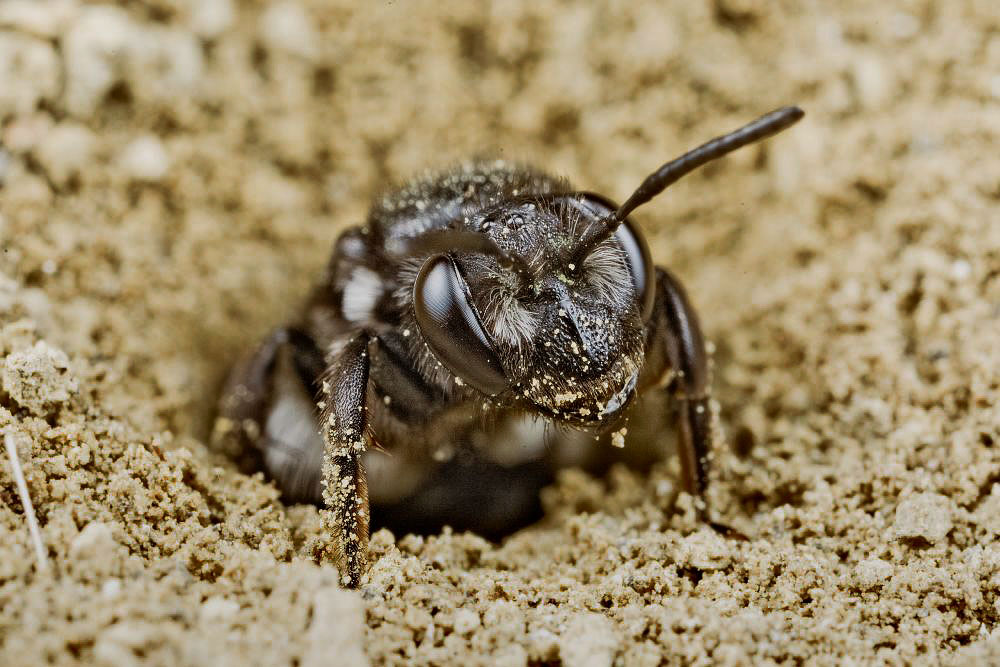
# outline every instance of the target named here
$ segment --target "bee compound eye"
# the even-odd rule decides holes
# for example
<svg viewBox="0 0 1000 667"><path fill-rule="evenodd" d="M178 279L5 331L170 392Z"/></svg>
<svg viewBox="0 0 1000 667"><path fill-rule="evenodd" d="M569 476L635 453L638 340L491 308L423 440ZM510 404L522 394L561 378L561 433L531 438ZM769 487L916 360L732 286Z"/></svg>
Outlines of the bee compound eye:
<svg viewBox="0 0 1000 667"><path fill-rule="evenodd" d="M643 321L648 321L653 309L655 293L654 265L651 258L650 252L641 231L634 226L631 220L627 219L615 230L615 237L624 249L631 274L632 274Z"/></svg>
<svg viewBox="0 0 1000 667"><path fill-rule="evenodd" d="M414 306L417 323L424 338L436 358L447 368L467 384L487 395L496 395L507 389L509 384L491 340L484 329L472 302L469 288L453 258L447 255L435 255L425 262L418 275L414 285Z"/></svg>

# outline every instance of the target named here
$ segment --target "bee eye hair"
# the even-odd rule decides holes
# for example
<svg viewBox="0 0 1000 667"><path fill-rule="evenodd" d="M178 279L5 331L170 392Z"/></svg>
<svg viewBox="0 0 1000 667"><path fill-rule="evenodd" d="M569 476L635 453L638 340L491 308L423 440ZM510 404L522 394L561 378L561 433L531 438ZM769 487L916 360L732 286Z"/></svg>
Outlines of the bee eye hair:
<svg viewBox="0 0 1000 667"><path fill-rule="evenodd" d="M505 285L498 285L487 289L484 300L485 306L482 311L484 323L495 338L519 349L531 343L538 329L538 319L535 313L519 301L513 289Z"/></svg>

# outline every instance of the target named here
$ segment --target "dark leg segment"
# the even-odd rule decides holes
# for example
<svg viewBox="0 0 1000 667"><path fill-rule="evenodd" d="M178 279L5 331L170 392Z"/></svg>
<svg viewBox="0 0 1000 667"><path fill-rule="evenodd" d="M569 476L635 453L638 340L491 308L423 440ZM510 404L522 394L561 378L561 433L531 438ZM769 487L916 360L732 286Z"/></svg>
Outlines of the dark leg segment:
<svg viewBox="0 0 1000 667"><path fill-rule="evenodd" d="M214 446L236 461L242 470L249 472L260 468L262 462L260 444L267 409L271 396L273 375L278 352L288 341L288 329L281 328L274 331L249 354L240 360L229 374L220 399L218 415L212 436Z"/></svg>
<svg viewBox="0 0 1000 667"><path fill-rule="evenodd" d="M685 490L701 500L707 488L709 461L712 451L712 420L710 397L709 359L698 319L681 284L666 270L657 268L658 307L665 331L666 352L670 364L677 374L672 385L680 405L678 414L680 437L679 453ZM711 520L708 508L703 503L696 507L703 520L716 531L727 538L746 540L746 536L729 526Z"/></svg>
<svg viewBox="0 0 1000 667"><path fill-rule="evenodd" d="M362 333L349 340L329 361L329 366L321 384L321 428L325 445L323 469L323 499L326 506L323 521L326 533L335 538L335 544L330 545L325 556L329 558L339 552L343 584L356 588L368 566L369 511L367 481L361 458L366 448L368 421L366 399L368 391L370 363L369 347L374 339L368 333Z"/></svg>
<svg viewBox="0 0 1000 667"><path fill-rule="evenodd" d="M317 389L317 380L323 369L323 358L313 340L296 328L280 328L271 333L255 350L237 363L229 375L220 400L219 415L213 435L214 445L239 463L241 469L248 472L260 469L272 434L268 432L268 419L275 400L281 365L286 359L292 373L298 377L311 402Z"/></svg>
<svg viewBox="0 0 1000 667"><path fill-rule="evenodd" d="M657 315L661 318L668 361L676 374L673 383L679 403L680 456L685 490L698 497L702 496L707 486L708 459L712 449L712 425L709 401L710 384L708 358L698 319L681 284L667 271L657 268Z"/></svg>

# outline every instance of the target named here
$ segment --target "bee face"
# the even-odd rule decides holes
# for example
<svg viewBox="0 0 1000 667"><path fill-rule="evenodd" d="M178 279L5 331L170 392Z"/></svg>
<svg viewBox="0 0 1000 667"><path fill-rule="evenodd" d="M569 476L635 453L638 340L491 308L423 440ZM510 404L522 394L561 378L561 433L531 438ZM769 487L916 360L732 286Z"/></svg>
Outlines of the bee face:
<svg viewBox="0 0 1000 667"><path fill-rule="evenodd" d="M590 426L613 422L624 410L633 398L638 374L643 358L643 325L635 302L624 302L595 290L577 289L556 279L543 288L544 302L539 309L538 328L526 366L532 369L518 384L522 394L538 411L559 420L582 426Z"/></svg>
<svg viewBox="0 0 1000 667"><path fill-rule="evenodd" d="M565 423L586 427L610 423L623 412L633 396L643 357L645 285L650 264L641 239L619 235L608 239L575 263L577 245L604 210L580 205L581 200L527 201L485 213L475 223L501 250L516 259L516 268L502 265L495 257L478 253L440 255L428 261L422 274L439 276L442 287L428 290L428 281L419 279L415 298L419 322L422 304L448 304L449 317L424 313L422 329L434 354L466 383L493 396L504 394L529 402L528 408ZM631 226L622 228L622 234L633 234Z"/></svg>

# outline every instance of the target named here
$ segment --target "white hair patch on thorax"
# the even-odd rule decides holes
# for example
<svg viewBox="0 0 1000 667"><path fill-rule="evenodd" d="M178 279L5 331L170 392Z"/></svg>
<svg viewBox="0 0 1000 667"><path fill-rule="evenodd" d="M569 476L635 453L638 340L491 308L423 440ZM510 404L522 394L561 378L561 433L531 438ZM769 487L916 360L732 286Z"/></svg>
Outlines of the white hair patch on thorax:
<svg viewBox="0 0 1000 667"><path fill-rule="evenodd" d="M342 306L343 315L347 320L357 323L367 322L371 319L375 307L384 292L382 280L377 273L364 267L359 267L354 269L343 291Z"/></svg>

